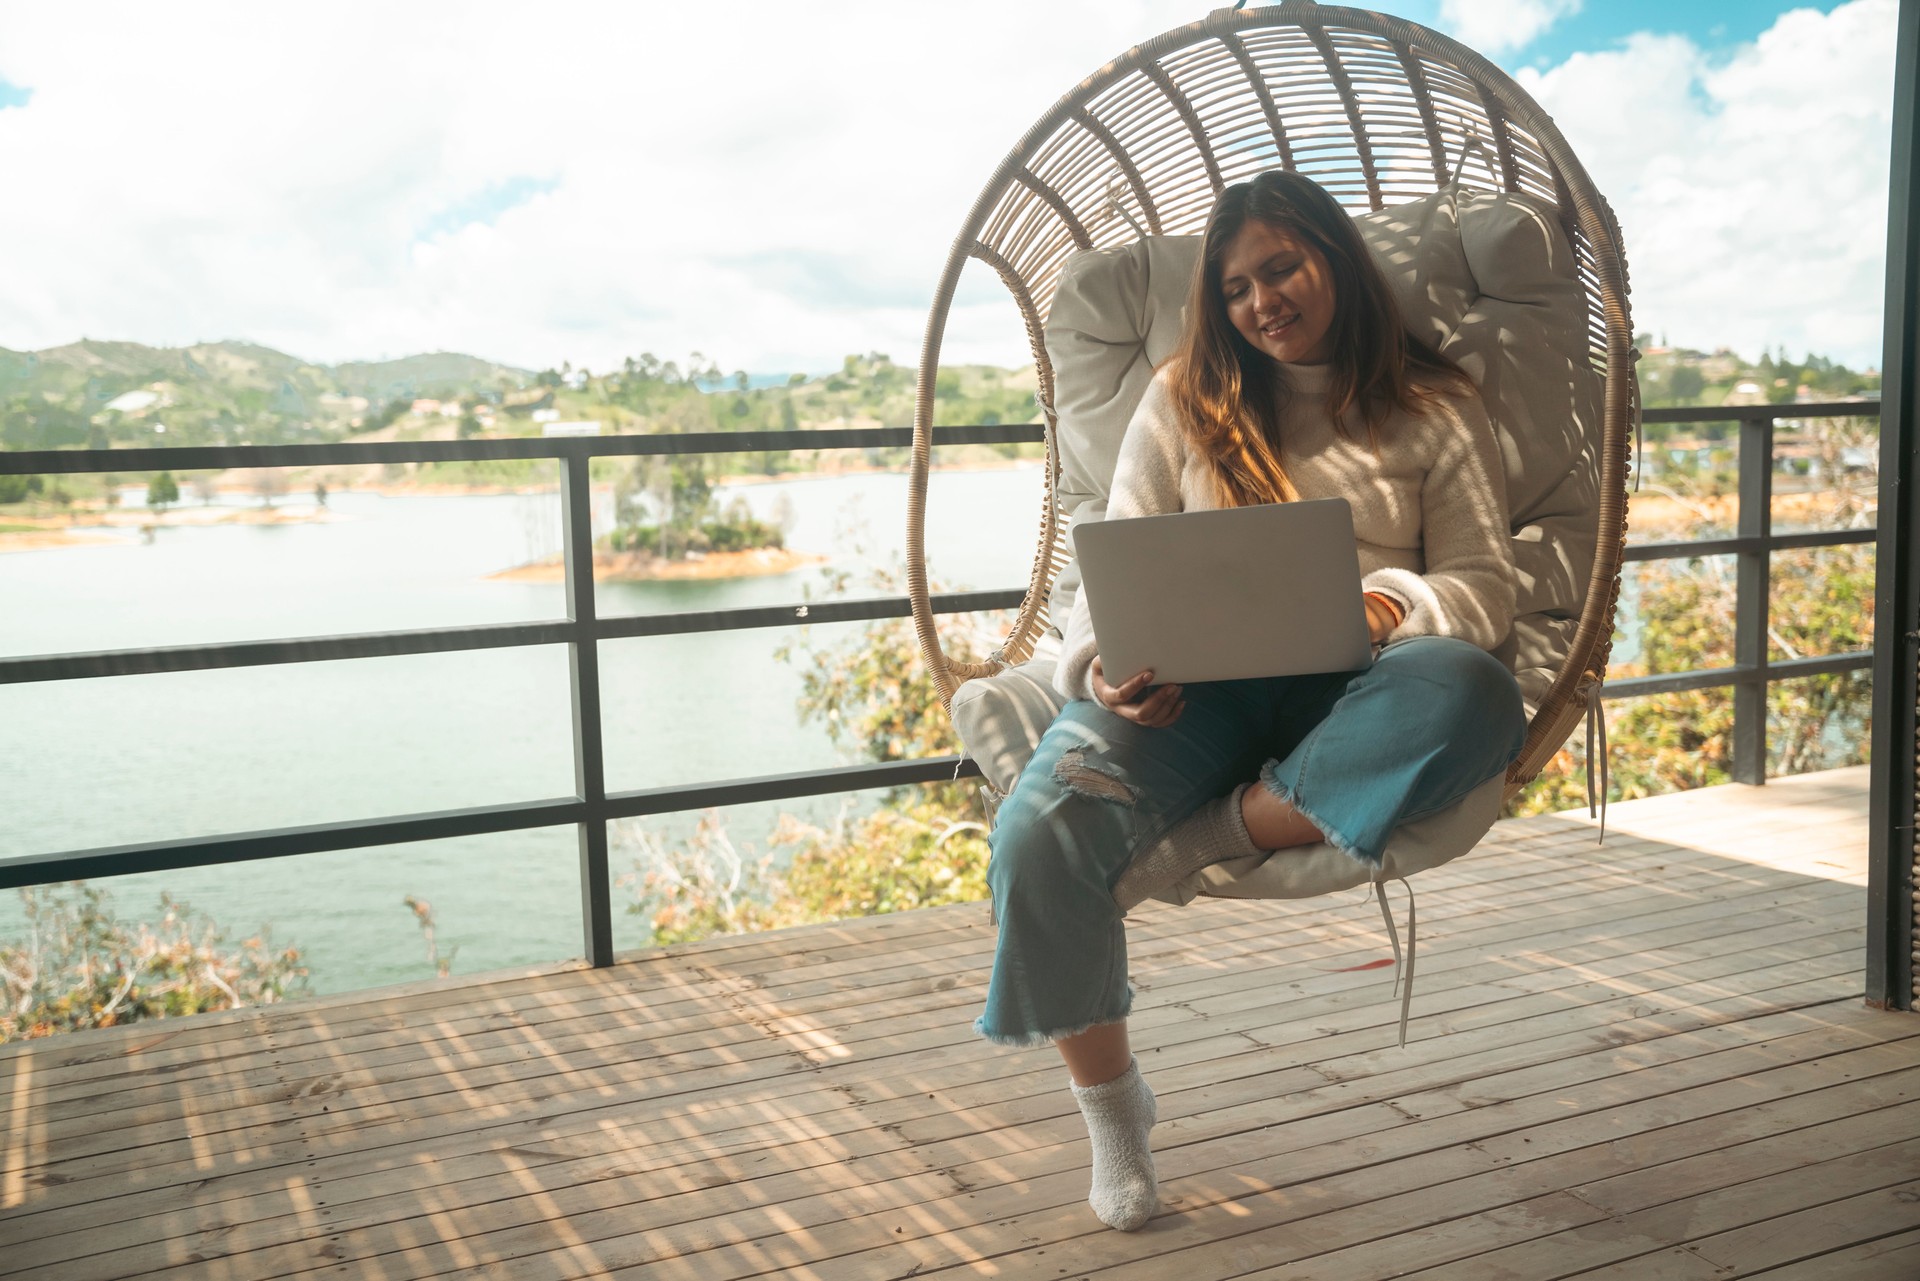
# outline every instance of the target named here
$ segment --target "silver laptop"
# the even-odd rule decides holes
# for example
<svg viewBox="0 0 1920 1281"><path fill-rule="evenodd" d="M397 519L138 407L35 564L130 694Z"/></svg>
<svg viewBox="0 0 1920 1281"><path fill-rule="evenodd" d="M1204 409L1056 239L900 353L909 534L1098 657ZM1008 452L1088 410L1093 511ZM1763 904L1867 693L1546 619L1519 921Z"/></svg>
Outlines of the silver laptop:
<svg viewBox="0 0 1920 1281"><path fill-rule="evenodd" d="M1333 498L1085 523L1071 529L1105 678L1116 686L1139 671L1152 669L1156 685L1365 669L1372 661L1350 505L1345 499Z"/></svg>

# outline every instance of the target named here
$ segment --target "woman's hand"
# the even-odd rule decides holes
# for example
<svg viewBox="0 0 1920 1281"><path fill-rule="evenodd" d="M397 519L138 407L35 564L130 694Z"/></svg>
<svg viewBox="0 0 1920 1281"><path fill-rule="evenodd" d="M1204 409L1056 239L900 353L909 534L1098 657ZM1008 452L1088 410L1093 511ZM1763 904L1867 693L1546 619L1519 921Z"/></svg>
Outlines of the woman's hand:
<svg viewBox="0 0 1920 1281"><path fill-rule="evenodd" d="M1156 728L1170 726L1179 718L1185 707L1180 685L1161 685L1142 700L1135 702L1151 683L1152 671L1142 671L1116 687L1107 683L1100 660L1096 655L1091 666L1091 680L1094 692L1101 704L1125 719L1147 727Z"/></svg>
<svg viewBox="0 0 1920 1281"><path fill-rule="evenodd" d="M1383 644L1390 633L1398 627L1403 617L1396 603L1389 598L1378 593L1369 592L1362 595L1370 641L1375 645Z"/></svg>

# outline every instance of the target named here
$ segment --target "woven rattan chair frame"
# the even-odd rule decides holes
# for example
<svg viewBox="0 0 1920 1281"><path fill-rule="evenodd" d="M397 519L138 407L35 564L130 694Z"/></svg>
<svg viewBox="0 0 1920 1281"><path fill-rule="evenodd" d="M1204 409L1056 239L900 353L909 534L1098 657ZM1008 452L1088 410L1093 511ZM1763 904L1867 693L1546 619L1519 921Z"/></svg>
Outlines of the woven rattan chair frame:
<svg viewBox="0 0 1920 1281"><path fill-rule="evenodd" d="M1587 302L1589 362L1605 381L1597 551L1583 610L1565 662L1536 710L1522 754L1508 772L1509 795L1535 776L1593 706L1610 651L1624 543L1628 468L1638 409L1626 267L1616 220L1556 126L1526 92L1479 54L1430 29L1375 12L1290 0L1274 7L1221 11L1133 48L1086 79L1032 127L1002 162L966 217L940 277L920 359L915 408L908 537L909 595L922 654L946 704L960 684L1027 659L1046 624L1047 593L1071 554L1058 512L1053 370L1042 340L1042 326L1067 257L1082 249L1128 244L1140 234L1198 233L1220 189L1278 165L1311 176L1355 212L1410 201L1448 185L1458 167L1462 182L1544 198L1560 210ZM929 598L923 537L936 378L947 315L963 270L974 259L994 269L1021 310L1034 356L1048 445L1038 548L1023 604L1007 638L988 663L962 663L943 652Z"/></svg>

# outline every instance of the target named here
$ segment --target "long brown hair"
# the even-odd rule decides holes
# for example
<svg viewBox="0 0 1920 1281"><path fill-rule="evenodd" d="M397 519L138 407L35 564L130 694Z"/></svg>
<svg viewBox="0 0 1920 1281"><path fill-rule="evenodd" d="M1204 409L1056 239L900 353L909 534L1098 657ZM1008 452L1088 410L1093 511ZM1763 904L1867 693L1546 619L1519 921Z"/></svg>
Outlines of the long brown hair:
<svg viewBox="0 0 1920 1281"><path fill-rule="evenodd" d="M1350 217L1326 191L1311 180L1286 170L1272 170L1224 189L1211 212L1189 297L1186 328L1170 365L1169 392L1190 445L1210 463L1219 502L1231 506L1290 501L1299 496L1283 460L1282 421L1291 393L1284 365L1249 345L1229 320L1221 286L1221 261L1229 244L1250 218L1281 228L1316 247L1329 264L1334 297L1326 412L1344 434L1351 412L1377 447L1377 431L1395 407L1418 414L1427 398L1450 391L1470 392L1474 385L1458 365L1406 330L1398 303Z"/></svg>

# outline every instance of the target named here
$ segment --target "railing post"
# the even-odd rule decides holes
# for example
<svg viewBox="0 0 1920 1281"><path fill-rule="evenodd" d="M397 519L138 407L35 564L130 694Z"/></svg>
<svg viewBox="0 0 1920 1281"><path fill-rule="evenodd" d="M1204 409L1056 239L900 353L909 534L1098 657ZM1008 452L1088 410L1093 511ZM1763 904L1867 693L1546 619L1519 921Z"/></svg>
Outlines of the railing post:
<svg viewBox="0 0 1920 1281"><path fill-rule="evenodd" d="M1920 668L1920 430L1920 133L1914 123L1920 93L1920 0L1901 0L1896 34L1886 271L1875 614L1865 999L1870 1006L1913 1011L1919 1001L1920 940L1914 927L1920 911L1920 860L1916 852L1916 810L1920 808Z"/></svg>
<svg viewBox="0 0 1920 1281"><path fill-rule="evenodd" d="M1735 661L1744 670L1734 685L1733 777L1736 782L1755 785L1766 782L1768 662L1768 625L1770 605L1770 552L1763 542L1757 549L1737 553ZM1765 540L1771 533L1771 499L1774 420L1770 417L1740 418L1738 537Z"/></svg>
<svg viewBox="0 0 1920 1281"><path fill-rule="evenodd" d="M568 616L576 635L569 649L576 796L587 808L578 828L585 957L594 968L613 964L607 813L598 657L599 632L594 587L589 453L569 451L560 459L566 602Z"/></svg>

